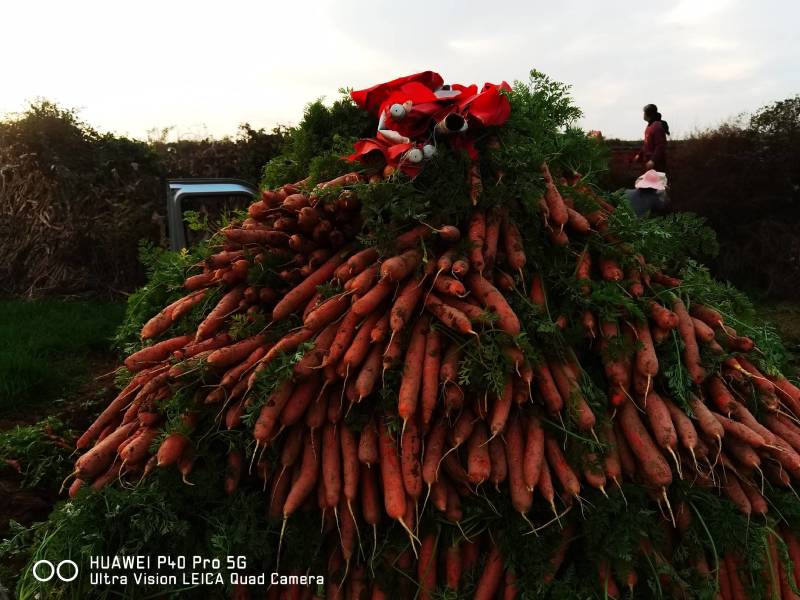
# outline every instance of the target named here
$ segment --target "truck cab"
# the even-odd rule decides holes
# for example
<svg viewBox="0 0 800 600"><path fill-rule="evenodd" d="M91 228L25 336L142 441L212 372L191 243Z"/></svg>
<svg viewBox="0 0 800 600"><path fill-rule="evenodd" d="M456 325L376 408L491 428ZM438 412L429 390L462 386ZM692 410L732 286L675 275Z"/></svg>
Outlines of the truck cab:
<svg viewBox="0 0 800 600"><path fill-rule="evenodd" d="M171 250L178 251L202 240L205 233L192 231L187 225L185 215L186 211L195 211L209 218L215 218L233 210L246 207L258 196L257 187L243 180L218 178L214 179L196 178L172 179L167 181L167 216L169 245Z"/></svg>

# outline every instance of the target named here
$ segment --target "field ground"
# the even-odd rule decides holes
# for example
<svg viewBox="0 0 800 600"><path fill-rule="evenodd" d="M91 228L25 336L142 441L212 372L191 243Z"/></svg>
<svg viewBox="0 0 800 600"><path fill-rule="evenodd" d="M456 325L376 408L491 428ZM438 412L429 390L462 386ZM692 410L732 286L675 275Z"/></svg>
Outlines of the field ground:
<svg viewBox="0 0 800 600"><path fill-rule="evenodd" d="M124 304L94 301L41 300L33 301L6 299L0 301L0 417L28 413L31 405L43 402L51 403L78 389L86 379L88 372L95 372L98 365L116 363L110 352L110 340L124 313Z"/></svg>
<svg viewBox="0 0 800 600"><path fill-rule="evenodd" d="M11 520L27 525L45 519L58 499L61 480L70 471L73 462L74 434L85 429L97 407L113 398L113 376L98 378L117 367L118 359L111 347L111 339L124 314L124 304L95 301L38 300L34 301L0 299L0 440L0 541L7 537ZM8 584L8 573L0 569L0 580Z"/></svg>

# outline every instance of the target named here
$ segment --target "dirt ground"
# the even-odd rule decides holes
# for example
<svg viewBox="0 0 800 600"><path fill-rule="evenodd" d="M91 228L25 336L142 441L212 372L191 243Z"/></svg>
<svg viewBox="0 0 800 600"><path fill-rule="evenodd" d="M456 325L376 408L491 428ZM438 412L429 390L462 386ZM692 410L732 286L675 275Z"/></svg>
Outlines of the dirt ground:
<svg viewBox="0 0 800 600"><path fill-rule="evenodd" d="M43 401L21 410L0 417L0 431L10 430L18 426L31 425L51 416L56 416L74 431L81 432L88 426L93 407L109 402L114 396L113 377L106 375L117 366L114 358L98 358L91 361L89 373L84 383L66 399L53 402ZM13 465L0 464L0 540L9 533L9 521L13 520L24 525L46 519L60 496L52 490L58 490L62 482L42 482L38 487L28 488L22 486L22 476L14 469ZM65 439L71 446L75 439Z"/></svg>

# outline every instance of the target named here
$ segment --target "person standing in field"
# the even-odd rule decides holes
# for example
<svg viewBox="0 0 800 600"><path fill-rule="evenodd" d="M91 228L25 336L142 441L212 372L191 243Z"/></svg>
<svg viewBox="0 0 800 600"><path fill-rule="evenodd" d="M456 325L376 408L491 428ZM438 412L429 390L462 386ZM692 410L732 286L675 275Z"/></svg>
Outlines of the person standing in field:
<svg viewBox="0 0 800 600"><path fill-rule="evenodd" d="M666 172L666 155L667 137L670 133L668 123L662 119L662 117L655 104L647 104L643 109L643 118L648 124L644 133L644 142L641 151L636 157L636 162L643 162L645 166L645 170L649 170L653 169L660 172Z"/></svg>

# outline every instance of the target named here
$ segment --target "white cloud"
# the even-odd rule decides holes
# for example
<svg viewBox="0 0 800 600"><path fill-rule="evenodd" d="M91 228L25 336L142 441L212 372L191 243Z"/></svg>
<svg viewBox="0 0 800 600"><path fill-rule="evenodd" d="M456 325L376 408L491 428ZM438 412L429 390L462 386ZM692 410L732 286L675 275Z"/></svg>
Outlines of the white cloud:
<svg viewBox="0 0 800 600"><path fill-rule="evenodd" d="M672 23L684 26L700 25L711 17L717 15L725 9L730 7L732 0L680 0L675 6L666 13L666 21Z"/></svg>
<svg viewBox="0 0 800 600"><path fill-rule="evenodd" d="M216 136L232 134L244 120L259 128L299 121L304 104L320 96L335 97L340 86L363 87L426 68L439 71L447 81L464 83L526 79L529 68L538 68L557 80L573 83L575 100L585 113L584 125L615 137L641 136L641 105L655 101L676 132L697 124L713 124L726 117L799 92L800 74L795 64L800 44L795 28L800 15L800 3L765 0L760 4L731 0L681 0L658 9L616 0L591 5L579 0L542 4L517 0L442 2L407 0L403 2L345 0L258 2L251 0L141 0L134 4L109 3L105 0L3 0L0 56L6 56L0 87L0 113L24 110L25 101L41 95L68 106L84 107L82 117L97 128L142 137L153 127L169 127L193 136L206 130ZM686 98L710 98L714 101L691 104Z"/></svg>
<svg viewBox="0 0 800 600"><path fill-rule="evenodd" d="M756 68L759 64L756 60L748 58L702 64L696 67L695 72L703 78L707 80L718 82L737 81L748 77Z"/></svg>

